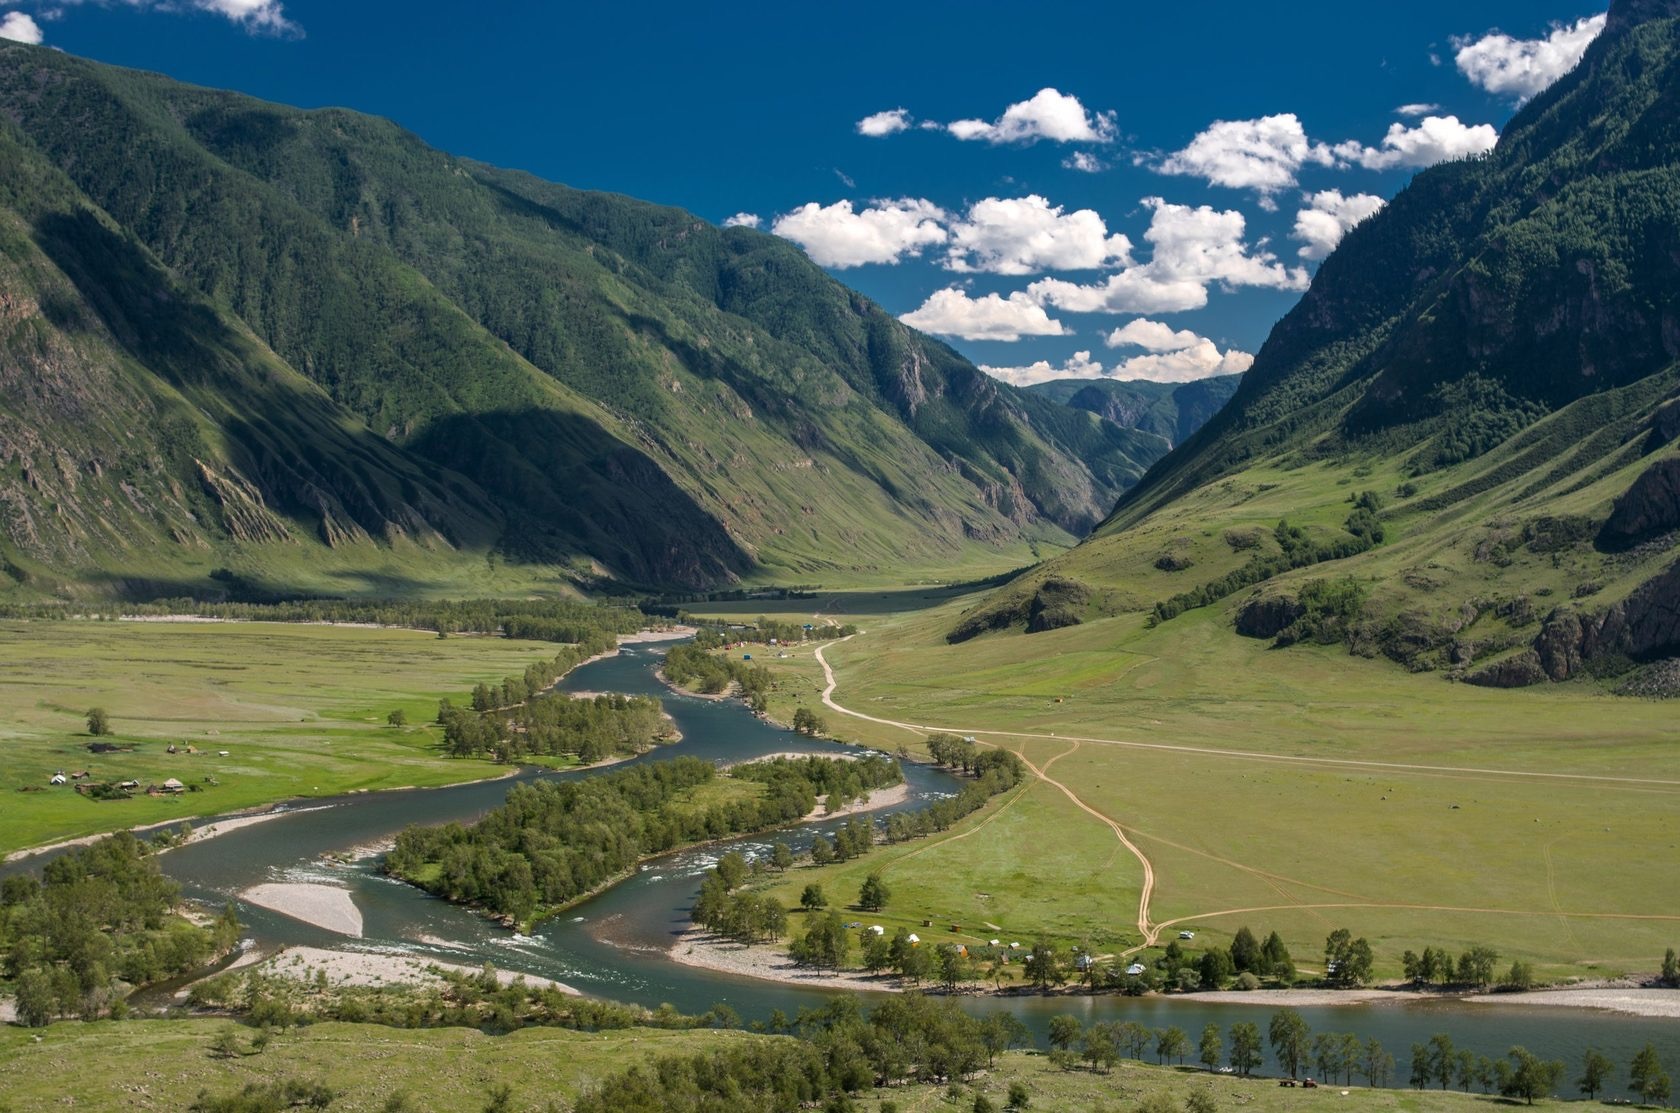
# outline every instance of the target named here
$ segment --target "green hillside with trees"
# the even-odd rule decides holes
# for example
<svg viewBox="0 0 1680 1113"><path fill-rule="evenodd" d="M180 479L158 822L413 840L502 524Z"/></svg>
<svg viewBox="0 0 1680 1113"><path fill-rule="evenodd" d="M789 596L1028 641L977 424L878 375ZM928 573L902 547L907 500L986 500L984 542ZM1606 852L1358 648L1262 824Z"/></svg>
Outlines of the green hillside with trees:
<svg viewBox="0 0 1680 1113"><path fill-rule="evenodd" d="M436 152L390 122L340 110L298 111L5 41L0 47L0 348L11 376L0 396L7 454L0 480L7 585L34 594L254 594L300 587L366 594L425 588L475 565L487 580L511 563L554 585L714 586L749 577L889 576L905 568L1017 567L1042 541L1064 546L1087 531L1166 446L1157 438L1003 385L826 276L788 242L745 229L721 230L681 210L566 187Z"/></svg>
<svg viewBox="0 0 1680 1113"><path fill-rule="evenodd" d="M1676 689L1666 658L1680 648L1670 539L1680 526L1675 439L1680 433L1680 262L1680 42L1670 7L1624 5L1577 69L1520 110L1491 154L1426 170L1384 209L1349 233L1296 308L1278 324L1226 406L1123 495L1115 511L1079 549L1039 566L969 612L949 632L954 641L997 630L1039 631L1134 612L1164 624L1193 608L1216 606L1237 633L1285 646L1309 640L1486 685L1519 686L1594 674L1642 694Z"/></svg>

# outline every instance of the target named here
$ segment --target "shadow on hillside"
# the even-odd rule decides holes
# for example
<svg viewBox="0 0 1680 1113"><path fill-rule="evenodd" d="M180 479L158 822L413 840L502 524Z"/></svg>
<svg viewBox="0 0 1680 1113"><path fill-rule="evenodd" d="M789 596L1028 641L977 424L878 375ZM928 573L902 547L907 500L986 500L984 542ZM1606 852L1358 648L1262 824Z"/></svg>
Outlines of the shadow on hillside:
<svg viewBox="0 0 1680 1113"><path fill-rule="evenodd" d="M135 360L179 391L226 434L233 461L271 509L315 532L324 544L387 543L400 533L427 545L432 534L454 548L499 548L513 561L565 562L592 556L629 583L705 586L731 581L754 565L719 521L677 485L652 459L582 414L536 408L443 416L400 446L347 419L346 411L296 378L279 372L278 359L207 304L187 291L137 242L84 211L48 214L36 223L36 239ZM216 459L194 419L161 417L154 434L167 466L205 516L214 521L222 509L202 488L196 461Z"/></svg>

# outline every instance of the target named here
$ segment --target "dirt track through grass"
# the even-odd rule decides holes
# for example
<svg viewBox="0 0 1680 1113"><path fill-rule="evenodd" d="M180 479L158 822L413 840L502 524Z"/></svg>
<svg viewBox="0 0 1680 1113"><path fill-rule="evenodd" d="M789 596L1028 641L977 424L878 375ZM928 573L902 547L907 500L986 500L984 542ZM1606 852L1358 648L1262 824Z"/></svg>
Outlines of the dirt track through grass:
<svg viewBox="0 0 1680 1113"><path fill-rule="evenodd" d="M933 732L1030 740L1072 742L1072 746L1046 761L1042 767L1019 755L1037 779L1057 789L1076 807L1105 825L1139 862L1144 872L1136 923L1144 941L1122 953L1128 956L1158 944L1163 932L1181 924L1215 920L1221 917L1283 911L1315 913L1329 910L1378 909L1499 916L1558 918L1577 947L1581 944L1569 922L1573 919L1680 922L1680 914L1565 911L1557 897L1549 843L1544 848L1551 908L1517 909L1375 900L1356 894L1290 878L1164 839L1156 840L1182 851L1210 859L1258 878L1287 902L1279 905L1257 905L1196 913L1156 923L1150 919L1150 905L1156 883L1155 865L1119 822L1089 804L1047 772L1054 763L1076 752L1083 743L1197 755L1233 760L1277 762L1328 769L1383 770L1446 778L1502 781L1587 782L1603 787L1672 795L1680 781L1561 772L1449 766L1279 754L1174 744L979 728L930 725L877 717L848 708L833 698L839 682L823 651L839 643L831 642L816 648L814 656L825 677L820 699L825 707L847 716L925 736ZM1284 883L1351 898L1340 902L1304 902L1284 888ZM1143 839L1155 837L1133 832Z"/></svg>

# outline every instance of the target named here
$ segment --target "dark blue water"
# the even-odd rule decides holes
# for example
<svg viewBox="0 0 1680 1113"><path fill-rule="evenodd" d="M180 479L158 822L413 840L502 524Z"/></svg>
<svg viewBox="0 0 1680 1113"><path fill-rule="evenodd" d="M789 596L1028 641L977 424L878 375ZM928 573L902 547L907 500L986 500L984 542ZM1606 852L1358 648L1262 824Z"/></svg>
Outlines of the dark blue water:
<svg viewBox="0 0 1680 1113"><path fill-rule="evenodd" d="M830 992L725 975L674 964L665 953L683 926L701 874L730 847L763 854L772 838L750 837L674 854L649 863L635 876L524 937L379 874L375 857L338 867L324 856L388 838L407 824L471 820L502 801L511 780L443 788L358 795L296 806L283 817L170 852L162 861L192 897L220 902L261 881L328 881L349 887L364 917L364 937L348 946L477 965L489 960L499 968L557 979L592 995L653 1007L665 1003L692 1014L724 1001L749 1020L820 1004ZM1648 1040L1671 1067L1680 1066L1680 1022L1572 1009L1470 1004L1448 1000L1301 1008L1313 1031L1351 1032L1379 1039L1398 1061L1395 1082L1404 1085L1411 1044L1446 1031L1459 1047L1501 1057L1514 1043L1576 1065L1585 1047L1598 1047L1622 1065ZM641 646L576 670L561 686L570 691L613 691L660 696L685 737L680 744L653 750L635 761L659 761L685 754L729 763L786 750L821 752L843 749L800 737L755 718L739 701L707 701L671 693L653 675L664 648ZM1003 1008L1018 1014L1042 1040L1050 1016L1070 1012L1086 1020L1135 1020L1155 1028L1176 1024L1196 1038L1205 1023L1267 1022L1266 1007L1212 1004L1168 997L963 998L964 1006L978 1012ZM258 908L239 907L252 938L265 947L291 945L346 946L344 938ZM956 782L938 771L907 764L911 809L953 789ZM778 834L800 849L832 821ZM588 771L525 774L521 778L594 776ZM463 762L463 777L483 767Z"/></svg>

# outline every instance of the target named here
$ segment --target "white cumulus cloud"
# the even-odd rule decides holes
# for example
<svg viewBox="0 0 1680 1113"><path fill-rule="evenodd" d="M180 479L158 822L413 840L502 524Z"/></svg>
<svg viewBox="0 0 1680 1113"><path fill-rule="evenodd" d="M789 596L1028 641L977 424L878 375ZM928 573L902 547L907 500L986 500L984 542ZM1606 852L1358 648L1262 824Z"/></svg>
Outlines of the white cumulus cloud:
<svg viewBox="0 0 1680 1113"><path fill-rule="evenodd" d="M1191 330L1175 330L1165 323L1142 318L1138 318L1111 332L1105 337L1105 345L1111 348L1129 346L1140 347L1152 352L1180 351L1197 345L1203 338Z"/></svg>
<svg viewBox="0 0 1680 1113"><path fill-rule="evenodd" d="M1179 312L1202 308L1208 304L1206 284L1199 281L1161 277L1145 265L1122 270L1095 284L1082 284L1060 279L1048 278L1032 283L1026 292L1034 300L1069 312L1090 313L1158 313Z"/></svg>
<svg viewBox="0 0 1680 1113"><path fill-rule="evenodd" d="M1023 292L1012 292L1007 298L992 293L973 299L962 288L952 287L934 292L920 308L899 317L903 323L926 332L972 340L1016 341L1025 336L1062 336L1066 331L1060 322L1050 318L1044 307Z"/></svg>
<svg viewBox="0 0 1680 1113"><path fill-rule="evenodd" d="M1130 357L1111 369L1110 376L1121 379L1144 379L1160 382L1184 382L1213 376L1246 372L1255 359L1251 354L1233 349L1221 353L1213 341L1190 330L1175 330L1163 323L1140 318L1110 333L1104 340L1109 348L1141 347L1149 354Z"/></svg>
<svg viewBox="0 0 1680 1113"><path fill-rule="evenodd" d="M1092 209L1067 212L1037 194L1013 199L987 198L971 206L964 218L951 224L946 266L953 271L1022 275L1054 270L1092 269L1130 263L1131 242L1123 234L1110 235L1103 219Z"/></svg>
<svg viewBox="0 0 1680 1113"><path fill-rule="evenodd" d="M1409 103L1398 106L1395 110L1396 115L1411 117L1422 116L1438 112L1441 106L1433 103Z"/></svg>
<svg viewBox="0 0 1680 1113"><path fill-rule="evenodd" d="M1250 353L1234 350L1220 352L1212 340L1201 338L1194 344L1179 350L1135 356L1116 364L1109 372L1110 377L1123 380L1143 380L1172 383L1188 382L1210 377L1247 372L1255 359Z"/></svg>
<svg viewBox="0 0 1680 1113"><path fill-rule="evenodd" d="M263 29L277 31L288 30L292 26L283 14L283 5L277 0L191 0L193 6L223 15L230 19Z"/></svg>
<svg viewBox="0 0 1680 1113"><path fill-rule="evenodd" d="M907 198L894 200L879 200L856 212L851 201L843 200L824 207L812 201L775 219L771 231L802 246L814 262L826 267L847 268L874 263L895 263L907 256L918 256L925 248L946 243L949 237L943 226L948 214L927 200Z"/></svg>
<svg viewBox="0 0 1680 1113"><path fill-rule="evenodd" d="M1030 285L1027 294L1041 303L1072 312L1135 313L1170 313L1200 308L1208 304L1207 286L1216 282L1227 287L1257 287L1290 290L1305 289L1310 279L1304 268L1288 268L1261 244L1252 246L1246 240L1246 219L1239 211L1177 205L1154 196L1143 201L1153 212L1144 240L1153 248L1149 262L1123 269L1098 283L1084 285L1060 279L1043 279Z"/></svg>
<svg viewBox="0 0 1680 1113"><path fill-rule="evenodd" d="M1520 101L1530 99L1576 66L1589 44L1604 30L1606 14L1599 14L1568 25L1556 24L1545 38L1521 40L1496 31L1479 37L1462 37L1453 39L1456 66L1473 84L1495 95L1510 96Z"/></svg>
<svg viewBox="0 0 1680 1113"><path fill-rule="evenodd" d="M222 16L240 25L249 32L288 36L300 36L303 30L285 15L283 0L39 0L37 5L46 17L55 18L67 8L90 3L105 7L118 6L140 10L173 13L197 11ZM0 23L3 26L12 22L10 15Z"/></svg>
<svg viewBox="0 0 1680 1113"><path fill-rule="evenodd" d="M1109 142L1115 135L1113 113L1089 113L1077 97L1046 87L1027 100L1009 105L996 121L973 119L958 120L947 125L947 130L959 139L967 141L982 140L995 144L1030 143L1043 139L1059 142Z"/></svg>
<svg viewBox="0 0 1680 1113"><path fill-rule="evenodd" d="M904 107L874 113L856 122L856 132L869 137L883 137L907 130L911 127L912 123L909 112Z"/></svg>
<svg viewBox="0 0 1680 1113"><path fill-rule="evenodd" d="M743 211L734 214L724 219L722 226L726 228L736 227L759 228L763 222L757 214Z"/></svg>
<svg viewBox="0 0 1680 1113"><path fill-rule="evenodd" d="M1401 123L1392 123L1379 147L1366 147L1353 140L1337 146L1335 154L1367 169L1384 170L1399 167L1420 168L1451 160L1484 153L1492 149L1498 141L1498 130L1490 124L1465 125L1455 116L1426 116L1418 125L1409 128Z"/></svg>
<svg viewBox="0 0 1680 1113"><path fill-rule="evenodd" d="M1338 190L1332 189L1306 195L1306 206L1297 212L1292 237L1304 243L1297 254L1304 259L1323 259L1331 253L1346 233L1363 220L1379 211L1385 204L1384 198L1369 194L1344 195Z"/></svg>
<svg viewBox="0 0 1680 1113"><path fill-rule="evenodd" d="M5 14L0 20L0 38L33 45L41 44L44 37L41 28L33 18L25 13L14 11Z"/></svg>
<svg viewBox="0 0 1680 1113"><path fill-rule="evenodd" d="M1233 287L1249 286L1290 290L1304 290L1309 280L1304 270L1286 268L1262 245L1251 247L1246 240L1246 218L1237 210L1218 210L1206 205L1195 207L1173 204L1155 196L1143 202L1153 210L1151 224L1144 237L1154 248L1149 267L1162 277L1219 283Z"/></svg>
<svg viewBox="0 0 1680 1113"><path fill-rule="evenodd" d="M1023 367L998 367L982 364L979 369L993 377L1017 386L1026 386L1055 379L1076 378L1084 379L1100 377L1104 370L1102 363L1092 360L1090 351L1080 351L1059 365L1053 365L1046 360L1040 360Z"/></svg>
<svg viewBox="0 0 1680 1113"><path fill-rule="evenodd" d="M1216 121L1193 138L1187 146L1163 160L1155 169L1164 174L1198 177L1212 184L1230 188L1254 190L1264 198L1297 185L1297 172L1306 164L1332 165L1336 158L1327 144L1310 142L1298 117L1291 112L1248 120Z"/></svg>

